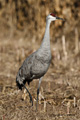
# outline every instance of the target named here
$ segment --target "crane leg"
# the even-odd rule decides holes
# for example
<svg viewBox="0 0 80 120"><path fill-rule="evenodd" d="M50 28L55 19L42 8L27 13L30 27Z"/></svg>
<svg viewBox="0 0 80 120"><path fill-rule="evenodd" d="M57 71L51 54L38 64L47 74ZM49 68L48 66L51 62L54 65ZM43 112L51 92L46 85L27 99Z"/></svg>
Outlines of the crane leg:
<svg viewBox="0 0 80 120"><path fill-rule="evenodd" d="M32 102L32 106L33 106L33 102L32 97L26 86L23 84L24 88L26 89L28 93L30 98L30 102Z"/></svg>
<svg viewBox="0 0 80 120"><path fill-rule="evenodd" d="M37 92L37 96L36 107L36 112L37 110L38 102L39 90L41 82L43 77L42 76L39 80L39 82Z"/></svg>

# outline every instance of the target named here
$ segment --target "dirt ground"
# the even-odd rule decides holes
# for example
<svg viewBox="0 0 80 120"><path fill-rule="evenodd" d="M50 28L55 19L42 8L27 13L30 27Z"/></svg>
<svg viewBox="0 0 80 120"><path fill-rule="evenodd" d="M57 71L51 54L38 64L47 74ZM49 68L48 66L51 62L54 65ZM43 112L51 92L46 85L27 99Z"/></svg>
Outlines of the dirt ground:
<svg viewBox="0 0 80 120"><path fill-rule="evenodd" d="M57 0L55 2L54 8L54 12L61 17L65 19L65 22L57 21L53 23L51 23L50 31L51 35L51 47L52 59L51 64L48 71L44 77L43 78L40 89L38 108L38 111L36 111L36 97L38 84L38 80L33 80L29 86L26 84L33 98L33 108L31 105L28 94L23 94L25 90L19 90L16 85L16 77L18 70L25 58L37 49L38 49L41 43L44 34L45 28L45 18L50 11L52 11L54 2L51 3L52 0L51 0L47 2L44 0L39 0L36 4L35 0L31 1L32 0L29 0L22 2L22 0L5 0L5 3L4 1L0 1L0 120L80 120L80 1L78 0L74 0L72 1L68 0L60 2ZM23 95L25 95L25 100L23 100ZM12 12L14 16L12 20ZM42 12L45 11L47 12ZM15 19L18 18L17 20Z"/></svg>
<svg viewBox="0 0 80 120"><path fill-rule="evenodd" d="M18 38L14 40L12 40L4 38L4 40L0 39L0 120L21 120L25 119L32 120L73 120L79 120L80 118L80 71L80 67L79 54L75 56L73 55L75 54L70 54L70 56L66 56L69 58L65 58L63 54L63 59L56 58L59 56L57 52L52 50L52 62L50 67L46 75L45 75L41 84L38 109L37 113L36 111L36 93L38 84L38 80L36 80L32 81L32 82L28 88L32 95L34 103L33 108L31 105L29 101L29 97L27 93L25 98L27 99L23 100L23 90L21 91L17 88L16 83L16 75L19 68L24 59L31 53L36 49L39 47L38 42L36 46L34 42L32 47L29 47L31 44L24 39ZM56 45L59 47L60 45L61 44ZM55 42L54 45L55 47ZM70 59L68 60L65 59Z"/></svg>

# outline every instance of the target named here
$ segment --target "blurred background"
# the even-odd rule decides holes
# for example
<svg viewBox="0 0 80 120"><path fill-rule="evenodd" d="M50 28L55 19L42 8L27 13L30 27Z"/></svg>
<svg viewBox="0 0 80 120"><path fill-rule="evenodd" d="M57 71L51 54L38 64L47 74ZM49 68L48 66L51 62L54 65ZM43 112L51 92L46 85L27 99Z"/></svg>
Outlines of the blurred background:
<svg viewBox="0 0 80 120"><path fill-rule="evenodd" d="M80 84L80 31L80 0L49 0L0 0L0 94L3 98L4 99L1 98L1 107L0 111L2 120L4 116L4 114L9 104L8 103L6 108L3 106L7 104L3 101L9 101L13 99L12 103L14 107L15 102L17 106L17 103L15 99L17 94L18 93L14 93L16 90L16 75L19 68L26 57L37 49L38 49L40 45L44 35L46 23L46 16L50 13L52 12L57 16L65 19L65 21L58 20L54 22L51 23L50 30L51 42L52 60L51 65L49 69L47 74L45 76L42 85L43 90L45 85L46 87L45 89L46 93L46 99L48 94L46 89L50 87L51 93L57 102L57 106L58 106L56 109L60 109L59 108L58 104L59 102L57 98L55 98L56 95L58 91L55 91L55 93L53 93L53 89L56 84L55 90L59 87L61 91L58 92L63 92L63 88L65 93L61 94L59 94L58 98L65 98L67 93L66 92L68 89L70 95L75 96L80 100L79 90ZM32 88L31 90L34 98L35 98L38 81L34 80L30 87ZM9 113L12 108L9 108L9 112L8 113L6 112L7 116L10 119ZM21 97L20 95L18 98L17 96L17 100L18 102ZM46 82L49 82L49 86L47 86ZM6 98L9 94L11 98ZM54 84L51 88L50 84ZM20 91L19 95L23 94ZM34 111L33 112L33 116L35 116ZM62 88L60 85L64 86ZM64 110L66 108L63 108L63 112ZM74 90L71 88L74 87ZM19 106L18 104L17 109ZM49 112L48 110L46 113ZM78 89L75 88L78 87ZM52 98L49 99L52 100ZM47 114L50 115L50 113ZM62 95L64 96L59 96ZM27 103L22 103L25 104ZM44 117L44 112L43 115ZM43 116L42 119L44 118ZM21 119L20 117L19 120Z"/></svg>

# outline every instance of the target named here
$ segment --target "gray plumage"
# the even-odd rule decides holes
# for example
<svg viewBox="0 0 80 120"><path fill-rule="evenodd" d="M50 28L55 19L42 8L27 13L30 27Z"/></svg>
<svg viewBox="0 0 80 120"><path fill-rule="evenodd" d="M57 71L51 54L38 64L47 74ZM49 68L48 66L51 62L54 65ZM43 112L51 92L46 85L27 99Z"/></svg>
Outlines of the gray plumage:
<svg viewBox="0 0 80 120"><path fill-rule="evenodd" d="M40 47L37 51L33 53L25 59L25 60L19 70L16 78L16 82L19 88L22 89L22 87L25 87L25 88L29 94L30 98L30 100L32 103L33 106L33 102L32 97L30 93L26 87L25 84L27 81L28 85L33 79L39 79L39 83L37 91L37 101L38 103L38 99L40 84L43 76L44 76L48 69L51 62L51 53L50 44L50 40L49 29L51 21L53 21L57 19L61 19L64 20L61 18L57 17L52 13L48 15L46 19L46 26L45 33L42 43ZM36 110L37 108L37 103L36 105Z"/></svg>

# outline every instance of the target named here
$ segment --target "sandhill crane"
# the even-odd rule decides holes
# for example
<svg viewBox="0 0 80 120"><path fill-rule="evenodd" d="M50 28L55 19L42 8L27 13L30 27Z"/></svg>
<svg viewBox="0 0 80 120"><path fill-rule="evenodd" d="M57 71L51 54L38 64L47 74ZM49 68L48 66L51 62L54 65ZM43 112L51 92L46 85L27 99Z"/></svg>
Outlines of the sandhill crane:
<svg viewBox="0 0 80 120"><path fill-rule="evenodd" d="M23 86L27 91L29 95L30 99L30 102L32 102L32 106L33 106L33 102L32 97L30 93L25 85L26 81L28 84L29 85L32 80L35 79L39 79L39 82L37 92L37 96L36 109L37 111L38 98L39 94L39 90L41 82L43 77L47 71L51 62L51 56L50 41L50 36L49 31L50 23L53 21L58 20L56 19L65 20L63 19L58 17L52 13L50 13L46 18L46 27L44 37L42 42L40 48L33 53L25 59L17 74L16 78L16 82L19 88L22 89Z"/></svg>

